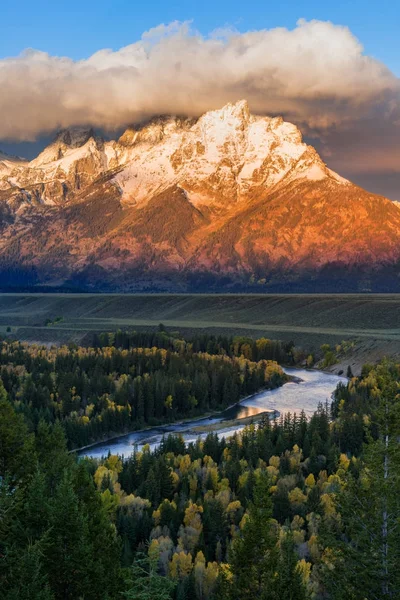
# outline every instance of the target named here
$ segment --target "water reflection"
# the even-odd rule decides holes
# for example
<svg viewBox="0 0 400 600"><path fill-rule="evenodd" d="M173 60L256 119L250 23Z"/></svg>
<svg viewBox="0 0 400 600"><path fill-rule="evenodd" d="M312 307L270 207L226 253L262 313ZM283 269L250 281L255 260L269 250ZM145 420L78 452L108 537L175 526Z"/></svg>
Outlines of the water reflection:
<svg viewBox="0 0 400 600"><path fill-rule="evenodd" d="M307 416L311 416L320 403L330 402L332 393L339 382L346 382L345 378L317 371L311 371L300 369L284 369L287 373L301 379L299 383L291 382L275 390L261 392L225 410L212 418L203 418L187 423L178 423L135 432L121 436L107 442L100 443L80 452L79 456L89 456L99 458L110 453L127 456L132 453L135 445L139 448L148 442L153 449L158 446L163 436L169 433L181 433L187 442L194 441L199 435L190 431L195 427L244 417L253 416L265 411L276 411L282 414L287 412L300 414L303 409ZM221 429L216 432L226 436L243 428L243 425L236 425L228 429L223 428L221 423Z"/></svg>

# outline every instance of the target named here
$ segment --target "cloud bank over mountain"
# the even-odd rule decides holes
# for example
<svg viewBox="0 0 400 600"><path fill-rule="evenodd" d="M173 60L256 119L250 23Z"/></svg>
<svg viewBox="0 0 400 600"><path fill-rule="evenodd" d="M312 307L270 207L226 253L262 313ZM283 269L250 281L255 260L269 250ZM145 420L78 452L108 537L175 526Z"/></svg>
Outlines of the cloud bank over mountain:
<svg viewBox="0 0 400 600"><path fill-rule="evenodd" d="M180 114L195 116L240 98L247 98L252 111L259 114L282 115L302 128L303 133L319 141L324 156L335 156L335 168L352 160L356 171L396 171L400 162L399 140L400 126L400 81L382 62L364 54L362 46L348 28L327 22L300 20L294 30L282 28L241 33L231 29L221 29L205 37L192 29L189 23L175 23L159 26L143 34L140 40L117 51L102 49L83 61L74 61L66 57L58 57L34 50L27 50L17 57L0 60L0 138L18 141L31 140L44 133L63 127L85 124L105 129L113 129L160 114Z"/></svg>

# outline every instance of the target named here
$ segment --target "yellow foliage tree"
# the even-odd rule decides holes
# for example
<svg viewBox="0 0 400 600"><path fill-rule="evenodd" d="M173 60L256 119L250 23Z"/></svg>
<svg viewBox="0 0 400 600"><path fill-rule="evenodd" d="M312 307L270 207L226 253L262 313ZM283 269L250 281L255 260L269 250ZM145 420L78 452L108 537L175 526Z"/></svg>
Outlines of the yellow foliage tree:
<svg viewBox="0 0 400 600"><path fill-rule="evenodd" d="M218 566L216 562L211 562L206 565L204 554L200 551L196 554L194 569L196 595L199 600L207 600L212 595L218 575Z"/></svg>
<svg viewBox="0 0 400 600"><path fill-rule="evenodd" d="M290 491L288 496L291 503L292 504L303 504L307 499L307 497L305 496L300 488L297 487Z"/></svg>
<svg viewBox="0 0 400 600"><path fill-rule="evenodd" d="M184 551L180 551L173 554L172 559L169 564L169 573L171 578L175 580L181 580L188 576L191 572L193 567L192 560L192 555L189 553L186 554Z"/></svg>
<svg viewBox="0 0 400 600"><path fill-rule="evenodd" d="M311 472L306 479L305 481L305 485L310 489L314 487L316 483L314 475Z"/></svg>

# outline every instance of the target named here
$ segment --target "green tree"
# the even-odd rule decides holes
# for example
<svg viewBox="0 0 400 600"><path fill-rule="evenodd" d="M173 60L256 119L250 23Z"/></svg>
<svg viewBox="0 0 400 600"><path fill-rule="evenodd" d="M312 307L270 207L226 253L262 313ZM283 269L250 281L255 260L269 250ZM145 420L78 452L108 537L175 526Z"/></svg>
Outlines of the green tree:
<svg viewBox="0 0 400 600"><path fill-rule="evenodd" d="M288 531L280 542L280 553L277 566L277 575L276 588L274 591L275 596L271 595L271 599L282 600L307 600L307 595L306 590L302 580L301 574L297 566L298 558L296 552L292 534Z"/></svg>
<svg viewBox="0 0 400 600"><path fill-rule="evenodd" d="M400 451L398 442L391 442L387 448L382 440L377 440L364 453L364 467L359 478L349 475L345 488L337 495L336 504L341 516L342 532L339 538L334 531L323 537L323 543L326 547L323 579L331 597L336 600L382 600L400 597L400 576L399 572L400 556ZM390 470L385 480L385 459L387 455Z"/></svg>
<svg viewBox="0 0 400 600"><path fill-rule="evenodd" d="M73 488L73 481L71 473L66 470L58 487L51 505L50 530L46 553L46 561L51 587L54 591L57 598L62 598L66 600L75 600L80 597L91 598L90 565L90 550L89 531L87 519L82 510L81 504Z"/></svg>
<svg viewBox="0 0 400 600"><path fill-rule="evenodd" d="M129 590L125 592L124 597L130 600L171 600L175 585L172 581L158 574L157 569L157 557L150 558L140 553L135 559L130 574Z"/></svg>
<svg viewBox="0 0 400 600"><path fill-rule="evenodd" d="M5 478L6 474L15 483L21 480L29 473L33 471L36 460L33 444L34 440L33 436L28 431L22 415L17 415L7 398L7 394L0 379L0 478Z"/></svg>
<svg viewBox="0 0 400 600"><path fill-rule="evenodd" d="M246 600L257 597L267 599L269 594L274 589L278 554L277 543L277 529L271 517L272 513L272 506L269 489L270 485L268 477L263 472L255 485L253 502L249 506L249 514L242 531L242 535L234 542L231 554L231 566L232 578L230 588L230 598L240 600Z"/></svg>
<svg viewBox="0 0 400 600"><path fill-rule="evenodd" d="M47 574L43 565L43 546L42 542L36 542L28 545L25 549L17 548L14 549L15 555L11 566L9 563L9 570L8 585L2 588L4 595L0 596L9 600L54 600L55 596L51 590L48 579Z"/></svg>
<svg viewBox="0 0 400 600"><path fill-rule="evenodd" d="M373 384L375 405L373 417L372 428L379 436L374 440L370 434L362 457L361 468L354 474L348 473L345 487L336 496L337 511L341 514L342 529L338 536L336 530L325 532L323 542L326 547L324 555L323 576L326 587L332 598L339 600L387 600L400 597L400 443L400 413L399 372L397 367L384 362L373 371L365 372L365 377ZM365 394L365 383L360 389L361 394Z"/></svg>

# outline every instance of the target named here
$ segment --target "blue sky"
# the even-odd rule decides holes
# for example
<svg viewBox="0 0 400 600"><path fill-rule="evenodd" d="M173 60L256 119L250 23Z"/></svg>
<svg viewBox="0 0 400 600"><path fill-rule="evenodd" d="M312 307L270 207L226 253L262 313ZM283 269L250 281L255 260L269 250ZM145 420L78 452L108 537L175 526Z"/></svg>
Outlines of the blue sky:
<svg viewBox="0 0 400 600"><path fill-rule="evenodd" d="M293 28L298 18L328 20L334 23L348 26L364 45L366 53L381 60L398 75L400 75L400 4L394 0L339 0L322 2L314 0L290 0L281 2L265 0L240 1L236 0L169 1L157 0L142 2L123 0L71 0L58 2L42 0L20 0L16 2L2 2L0 24L0 58L17 55L26 48L35 48L57 55L69 56L74 59L84 58L101 48L117 49L139 39L143 31L162 23L167 23L176 20L193 20L193 25L203 34L227 24L235 26L239 31L277 27Z"/></svg>

